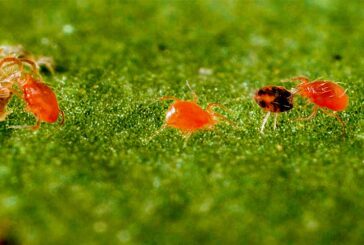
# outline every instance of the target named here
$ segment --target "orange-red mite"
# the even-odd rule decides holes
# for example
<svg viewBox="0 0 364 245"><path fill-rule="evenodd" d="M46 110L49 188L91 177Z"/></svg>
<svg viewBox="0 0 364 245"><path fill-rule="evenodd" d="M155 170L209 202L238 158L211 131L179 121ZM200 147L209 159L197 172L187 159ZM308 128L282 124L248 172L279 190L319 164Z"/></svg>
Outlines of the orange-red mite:
<svg viewBox="0 0 364 245"><path fill-rule="evenodd" d="M336 117L339 122L344 126L344 123L338 115L334 113L330 113L328 110L336 112L343 111L348 107L349 103L349 98L347 94L346 95L346 90L337 84L331 81L325 80L317 80L310 82L308 78L304 77L297 77L290 80L302 82L297 86L297 91L296 93L306 98L310 101L315 104L312 114L304 120L312 119L316 115L319 108L323 109L326 114Z"/></svg>
<svg viewBox="0 0 364 245"><path fill-rule="evenodd" d="M25 78L25 82L22 84L23 98L27 105L27 109L34 114L37 119L37 123L34 127L34 129L39 128L41 122L45 122L52 123L56 122L61 112L63 118L63 114L63 113L60 109L55 95L53 91L45 84L35 79L31 76L28 73ZM62 120L61 124L63 123L63 119Z"/></svg>
<svg viewBox="0 0 364 245"><path fill-rule="evenodd" d="M292 93L282 86L266 86L259 89L255 94L254 98L258 105L266 111L267 113L263 120L261 127L260 132L263 133L265 125L267 122L271 112L275 113L274 128L276 128L278 113L279 113L291 110L293 107L293 97Z"/></svg>
<svg viewBox="0 0 364 245"><path fill-rule="evenodd" d="M166 120L165 122L167 126L172 127L178 129L184 133L192 133L198 130L212 128L218 121L216 115L211 110L211 106L209 105L206 110L202 109L198 104L192 101L185 101L176 99L174 103L170 106L166 114Z"/></svg>
<svg viewBox="0 0 364 245"><path fill-rule="evenodd" d="M34 114L37 119L37 123L33 127L33 129L39 129L41 122L45 122L52 123L56 122L60 113L62 117L61 125L64 121L64 113L59 108L55 94L47 85L43 83L39 75L37 66L35 62L26 58L9 57L1 58L0 63L1 80L0 81L0 116L1 116L0 120L4 120L8 113L5 110L8 101L13 93L24 99L27 105L27 109ZM31 67L29 72L24 69L24 65ZM15 84L23 93L20 93L14 88ZM19 128L16 126L12 128Z"/></svg>
<svg viewBox="0 0 364 245"><path fill-rule="evenodd" d="M342 87L337 84L330 81L320 80L310 82L303 82L297 86L298 91L297 93L302 96L307 98L313 103L320 107L327 108L334 111L342 111L346 109L349 103L349 98L345 91Z"/></svg>
<svg viewBox="0 0 364 245"><path fill-rule="evenodd" d="M186 143L190 135L199 130L212 129L220 121L225 121L230 124L234 125L231 121L222 115L212 110L215 106L225 110L227 109L223 106L216 103L211 103L207 105L206 109L201 108L197 103L198 99L196 94L192 91L194 99L193 101L189 101L183 100L173 97L166 96L161 98L161 100L172 100L174 101L169 107L166 113L165 122L161 128L151 137L153 137L159 133L167 127L178 129L182 133L186 140Z"/></svg>

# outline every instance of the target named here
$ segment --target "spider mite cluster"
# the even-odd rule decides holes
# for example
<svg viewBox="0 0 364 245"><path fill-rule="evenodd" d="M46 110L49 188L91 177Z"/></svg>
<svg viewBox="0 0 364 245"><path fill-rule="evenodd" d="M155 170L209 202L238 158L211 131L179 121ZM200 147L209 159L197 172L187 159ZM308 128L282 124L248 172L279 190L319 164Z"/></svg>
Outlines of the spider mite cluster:
<svg viewBox="0 0 364 245"><path fill-rule="evenodd" d="M0 121L4 121L9 113L6 106L14 95L20 97L25 102L27 111L28 111L34 115L36 119L36 124L32 128L37 130L40 126L41 122L55 123L61 114L62 117L61 125L64 120L64 114L60 109L55 95L51 88L44 83L39 73L41 63L38 61L31 59L32 55L25 51L19 46L0 46ZM51 63L41 64L44 65L49 66L50 70L53 70Z"/></svg>
<svg viewBox="0 0 364 245"><path fill-rule="evenodd" d="M344 89L336 83L326 80L319 80L309 81L309 79L305 77L296 77L289 80L293 81L297 81L300 83L293 89L293 93L281 86L267 86L260 89L255 94L254 98L258 105L264 109L267 113L263 120L260 132L263 133L265 125L271 113L275 113L274 130L276 126L277 117L279 113L291 110L293 107L293 96L300 96L308 100L308 102L313 104L313 111L309 117L297 119L300 120L309 120L314 118L319 110L330 116L335 117L341 124L344 129L345 125L343 121L337 113L346 109L349 103L349 98Z"/></svg>
<svg viewBox="0 0 364 245"><path fill-rule="evenodd" d="M299 81L298 85L291 91L282 86L265 86L257 90L254 96L254 100L266 113L259 132L263 133L266 124L271 114L274 113L274 129L276 129L278 115L283 112L287 112L293 109L294 105L294 96L300 96L307 99L309 103L314 104L313 111L307 118L300 118L296 120L309 120L316 116L319 109L329 116L335 117L345 128L344 122L337 113L346 109L349 102L349 98L343 88L336 83L326 80L316 80L310 82L308 78L304 77L296 77L289 80L292 81ZM166 112L165 121L161 128L151 138L157 135L166 128L174 128L180 131L186 140L194 133L201 130L212 130L217 123L224 121L234 126L234 123L222 115L212 110L216 107L226 110L224 106L216 103L210 103L204 110L198 103L198 98L187 82L187 86L191 89L193 100L184 100L169 96L162 97L161 100L169 100L173 101Z"/></svg>

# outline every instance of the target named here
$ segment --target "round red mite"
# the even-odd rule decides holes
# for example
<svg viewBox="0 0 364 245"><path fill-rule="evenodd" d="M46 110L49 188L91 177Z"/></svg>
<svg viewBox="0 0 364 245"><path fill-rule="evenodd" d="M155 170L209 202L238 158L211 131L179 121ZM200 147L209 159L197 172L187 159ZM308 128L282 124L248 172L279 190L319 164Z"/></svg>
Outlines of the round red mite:
<svg viewBox="0 0 364 245"><path fill-rule="evenodd" d="M264 117L260 132L263 133L265 125L266 124L271 112L275 113L274 128L275 130L276 126L278 113L279 113L291 110L293 107L293 96L291 92L282 86L266 86L259 89L255 94L254 98L258 105L262 108L267 112L266 116Z"/></svg>
<svg viewBox="0 0 364 245"><path fill-rule="evenodd" d="M335 112L343 111L348 107L349 103L349 98L347 94L345 89L338 85L338 84L328 80L317 80L310 82L308 78L304 77L297 77L290 80L302 82L297 86L297 94L301 96L306 98L315 105L312 114L303 120L308 120L314 117L317 113L320 107L323 111L323 112L329 115L335 117L344 127L344 123L342 120ZM333 111L334 113L330 112L329 110Z"/></svg>
<svg viewBox="0 0 364 245"><path fill-rule="evenodd" d="M206 110L202 109L196 102L192 101L186 101L175 98L168 98L161 98L164 99L171 99L175 101L172 103L167 111L166 115L165 124L170 127L178 129L185 134L193 133L196 131L203 129L211 129L218 122L218 118L215 113L211 109L211 104L207 106Z"/></svg>
<svg viewBox="0 0 364 245"><path fill-rule="evenodd" d="M64 119L63 113L60 109L55 95L54 93L47 85L40 81L35 79L27 73L24 80L25 82L22 84L23 98L27 105L27 109L34 114L37 119L37 124L32 128L36 129L39 128L41 122L53 123L56 122L60 114L62 114L62 120L61 125L63 122L63 117Z"/></svg>
<svg viewBox="0 0 364 245"><path fill-rule="evenodd" d="M159 133L164 129L168 127L178 129L187 140L190 135L200 130L211 129L220 121L225 121L232 125L234 124L228 119L224 116L212 110L215 107L219 107L226 110L224 106L216 103L211 103L207 105L206 109L201 108L197 103L198 98L194 92L192 92L194 99L193 101L182 100L175 97L166 96L161 98L161 100L172 100L174 101L169 107L166 113L165 122L161 128L153 137Z"/></svg>

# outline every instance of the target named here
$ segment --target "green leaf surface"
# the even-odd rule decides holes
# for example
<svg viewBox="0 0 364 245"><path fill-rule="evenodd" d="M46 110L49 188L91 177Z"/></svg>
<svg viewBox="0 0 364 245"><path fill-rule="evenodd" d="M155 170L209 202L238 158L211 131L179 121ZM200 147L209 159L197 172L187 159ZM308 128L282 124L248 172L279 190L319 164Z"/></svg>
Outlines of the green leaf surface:
<svg viewBox="0 0 364 245"><path fill-rule="evenodd" d="M364 62L364 2L359 0L349 1L240 1L228 0L168 1L164 0L126 1L6 1L0 1L0 44L7 45L21 44L35 55L53 56L56 63L56 74L44 76L44 81L52 87L66 116L65 126L43 123L39 131L11 129L11 125L33 125L36 119L26 111L23 100L14 97L8 107L13 111L5 122L0 122L0 239L12 239L21 244L336 244L364 244L364 134L363 130ZM265 114L252 99L254 92L264 85L282 85L292 89L296 84L280 81L302 74L313 79L320 77L338 82L345 87L350 98L350 107L339 114L347 124L345 138L340 124L334 119L320 112L312 121L298 122L294 119L309 115L312 107L303 100L296 98L294 109L280 116L277 130L273 131L273 118L267 123L264 136L258 132ZM157 100L163 96L175 96L182 99L192 99L186 79L196 92L202 107L213 101L224 105L232 112L218 111L237 124L237 129L221 122L214 130L197 132L186 143L180 133L173 129L167 129L147 141L162 126L169 103Z"/></svg>

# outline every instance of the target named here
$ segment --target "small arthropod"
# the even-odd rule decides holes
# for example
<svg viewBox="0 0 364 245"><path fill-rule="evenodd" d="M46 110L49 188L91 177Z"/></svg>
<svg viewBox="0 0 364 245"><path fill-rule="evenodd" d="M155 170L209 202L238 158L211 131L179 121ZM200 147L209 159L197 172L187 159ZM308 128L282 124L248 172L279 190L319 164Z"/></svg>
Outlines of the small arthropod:
<svg viewBox="0 0 364 245"><path fill-rule="evenodd" d="M23 98L27 105L27 109L34 114L37 119L36 125L33 126L33 129L39 129L41 122L53 123L57 121L59 115L62 115L62 119L61 124L62 125L64 121L64 113L60 109L57 101L56 96L52 90L44 83L40 80L35 79L30 74L26 74L24 79L20 83L21 88L23 92Z"/></svg>
<svg viewBox="0 0 364 245"><path fill-rule="evenodd" d="M232 125L235 124L224 116L214 111L213 112L213 108L218 107L226 111L225 107L217 103L211 103L207 105L206 110L197 104L198 98L196 94L192 90L193 99L192 101L186 100L182 100L175 97L166 96L161 98L161 100L170 100L174 101L169 107L166 113L165 122L161 128L157 133L153 135L153 137L158 134L164 129L168 127L174 128L179 130L185 138L185 142L187 142L188 138L194 133L201 130L208 130L213 129L216 124L221 121L224 121ZM187 85L189 87L188 82Z"/></svg>
<svg viewBox="0 0 364 245"><path fill-rule="evenodd" d="M255 94L254 98L258 105L262 108L267 112L263 120L261 127L260 132L263 133L265 125L267 122L271 112L275 113L274 124L274 129L276 129L277 119L279 113L291 110L293 107L293 96L291 92L285 88L281 86L266 86L259 89Z"/></svg>
<svg viewBox="0 0 364 245"><path fill-rule="evenodd" d="M301 83L297 85L297 91L294 93L306 98L314 104L313 111L307 118L303 118L299 120L309 120L313 118L317 115L318 110L320 109L326 114L330 116L334 117L341 123L344 128L345 124L336 112L342 111L346 109L349 103L349 98L347 94L345 89L338 85L338 84L328 80L316 80L310 82L308 78L304 77L296 77L289 80L296 81L300 81Z"/></svg>
<svg viewBox="0 0 364 245"><path fill-rule="evenodd" d="M45 122L52 123L56 122L60 114L62 115L61 125L64 121L64 114L60 109L54 92L42 81L38 73L38 70L35 63L31 60L22 58L20 59L13 57L2 58L0 62L0 70L2 74L7 73L3 69L10 67L14 64L18 66L18 70L12 71L14 72L6 75L12 79L4 79L0 81L0 83L8 85L10 92L22 98L26 103L28 111L32 112L37 119L36 125L31 128L35 129L39 129L41 122ZM32 72L26 72L22 69L24 64L30 66ZM22 93L20 93L12 87L16 84ZM5 94L3 98L6 98ZM5 101L5 107L7 102Z"/></svg>

